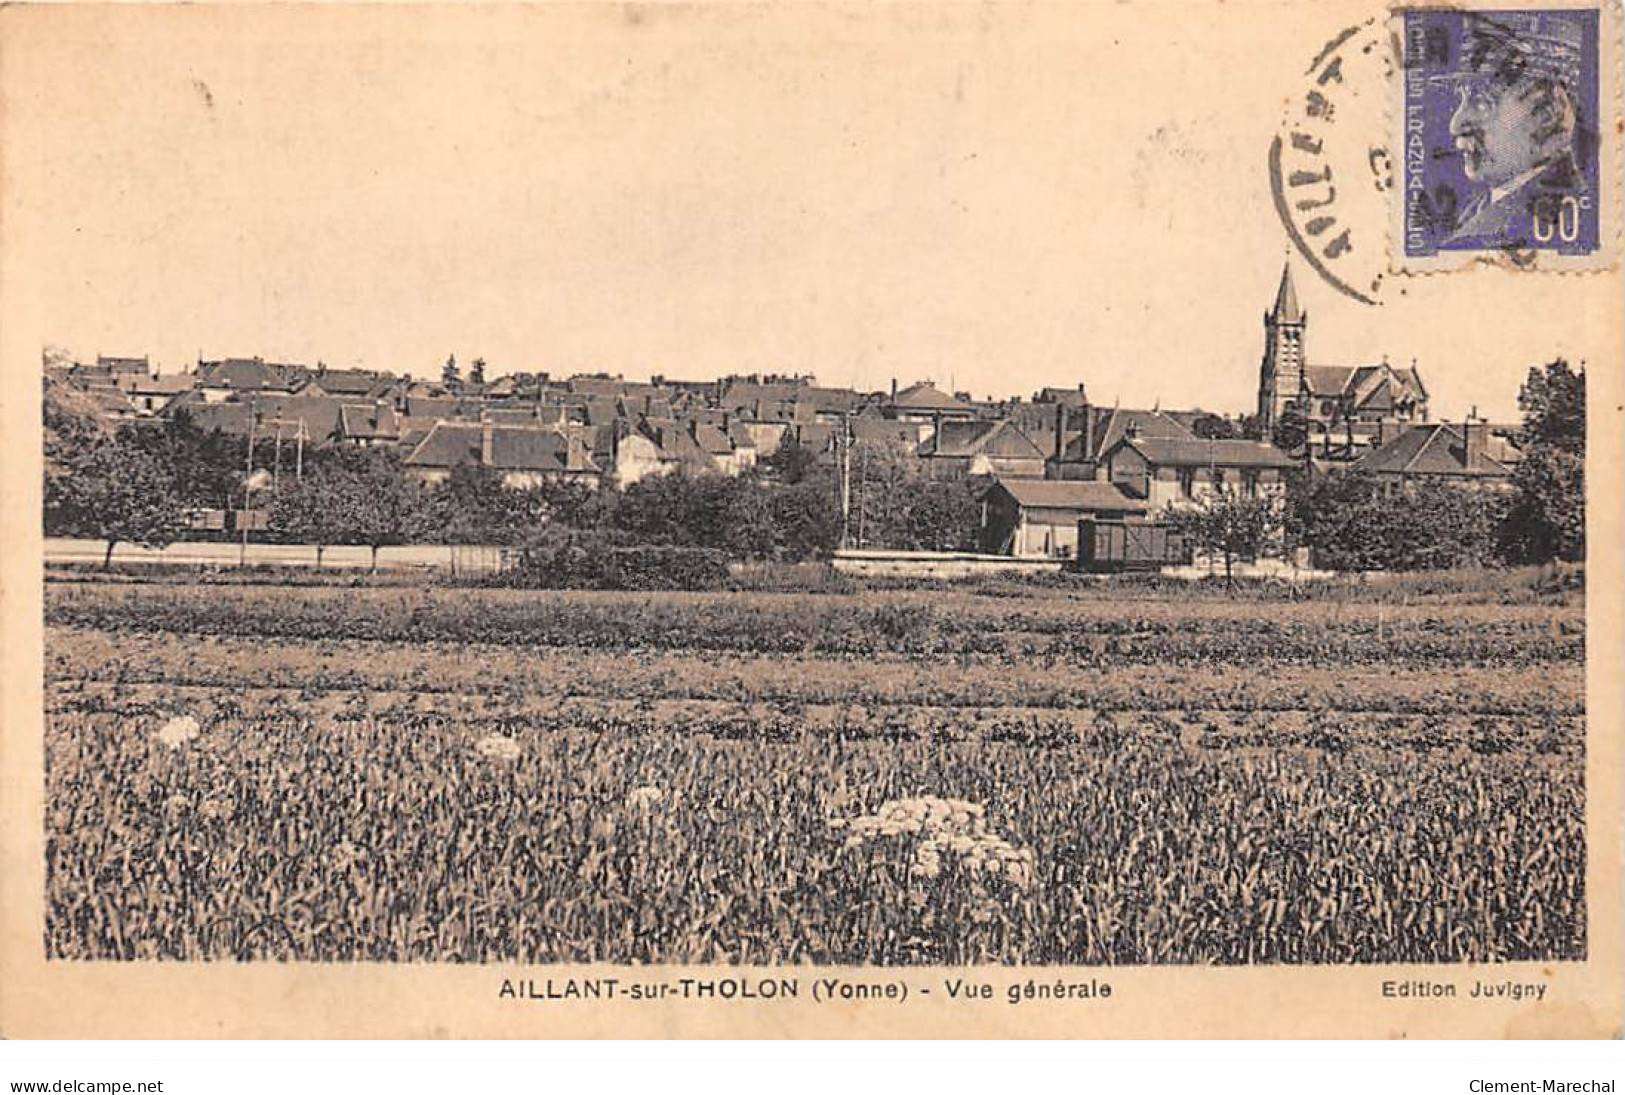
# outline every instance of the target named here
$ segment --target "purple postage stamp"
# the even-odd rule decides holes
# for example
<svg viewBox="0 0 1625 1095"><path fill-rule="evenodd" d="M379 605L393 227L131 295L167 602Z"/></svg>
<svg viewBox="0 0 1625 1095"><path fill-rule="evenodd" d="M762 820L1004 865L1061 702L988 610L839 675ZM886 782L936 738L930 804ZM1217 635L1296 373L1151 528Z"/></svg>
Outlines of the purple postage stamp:
<svg viewBox="0 0 1625 1095"><path fill-rule="evenodd" d="M1519 268L1594 269L1612 262L1617 230L1613 104L1609 97L1614 54L1598 7L1448 8L1399 10L1402 98L1400 147L1403 185L1395 189L1397 222L1391 256L1398 268L1410 271L1450 269L1487 256Z"/></svg>

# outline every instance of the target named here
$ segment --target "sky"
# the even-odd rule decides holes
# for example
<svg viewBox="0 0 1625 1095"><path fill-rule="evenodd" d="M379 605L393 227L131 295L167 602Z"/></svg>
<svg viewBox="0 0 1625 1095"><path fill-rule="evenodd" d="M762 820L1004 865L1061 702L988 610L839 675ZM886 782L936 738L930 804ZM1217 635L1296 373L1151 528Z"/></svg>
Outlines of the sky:
<svg viewBox="0 0 1625 1095"><path fill-rule="evenodd" d="M1254 403L1266 310L1287 254L1264 171L1268 146L1321 44L1371 5L1231 3L891 6L13 8L4 61L6 307L44 341L79 354L150 355L168 372L202 357L244 356L435 375L447 355L486 358L490 373L595 371L701 379L739 372L813 373L821 383L875 389L925 378L986 398L1084 383L1095 402L1247 411ZM1529 366L1551 358L1618 361L1617 281L1483 270L1413 279L1374 309L1339 296L1296 263L1312 363L1418 362L1439 416L1515 416L1517 385ZM1381 248L1380 223L1356 245Z"/></svg>

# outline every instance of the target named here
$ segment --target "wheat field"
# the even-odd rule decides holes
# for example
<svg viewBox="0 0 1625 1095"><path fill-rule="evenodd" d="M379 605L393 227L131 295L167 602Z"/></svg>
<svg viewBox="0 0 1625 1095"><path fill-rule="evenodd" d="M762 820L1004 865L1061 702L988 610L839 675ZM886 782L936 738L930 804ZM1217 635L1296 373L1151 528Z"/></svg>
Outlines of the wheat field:
<svg viewBox="0 0 1625 1095"><path fill-rule="evenodd" d="M981 964L1476 962L1577 959L1585 955L1584 613L1577 597L1488 604L1458 597L1292 601L1083 588L773 593L632 594L59 581L46 586L47 954L60 959Z"/></svg>

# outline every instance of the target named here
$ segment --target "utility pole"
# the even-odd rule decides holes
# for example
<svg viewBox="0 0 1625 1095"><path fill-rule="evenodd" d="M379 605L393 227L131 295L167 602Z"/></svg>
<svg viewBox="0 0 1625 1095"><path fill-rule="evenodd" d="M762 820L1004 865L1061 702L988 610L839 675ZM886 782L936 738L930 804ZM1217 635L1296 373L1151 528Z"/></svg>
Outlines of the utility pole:
<svg viewBox="0 0 1625 1095"><path fill-rule="evenodd" d="M249 528L249 501L250 481L252 477L252 461L257 413L256 405L251 401L250 405L243 488L242 509L239 515L241 538L239 565L245 567Z"/></svg>
<svg viewBox="0 0 1625 1095"><path fill-rule="evenodd" d="M840 549L845 550L849 545L850 504L851 500L850 465L850 411L842 413L841 430L838 441L840 466L840 501L842 522L840 540Z"/></svg>
<svg viewBox="0 0 1625 1095"><path fill-rule="evenodd" d="M861 549L866 544L865 522L867 473L866 469L868 446L859 453L860 462L858 508L858 545Z"/></svg>

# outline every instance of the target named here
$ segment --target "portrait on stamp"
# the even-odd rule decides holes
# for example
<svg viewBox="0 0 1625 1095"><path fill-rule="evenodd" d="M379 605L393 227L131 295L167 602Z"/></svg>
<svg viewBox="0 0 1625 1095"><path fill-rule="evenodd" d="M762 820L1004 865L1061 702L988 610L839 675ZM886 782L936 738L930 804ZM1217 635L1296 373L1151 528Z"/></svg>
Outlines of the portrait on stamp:
<svg viewBox="0 0 1625 1095"><path fill-rule="evenodd" d="M1424 10L1404 14L1405 214L1403 247L1406 256L1426 256L1442 251L1543 250L1585 256L1598 248L1600 239L1596 130L1598 114L1598 12L1594 10Z"/></svg>

